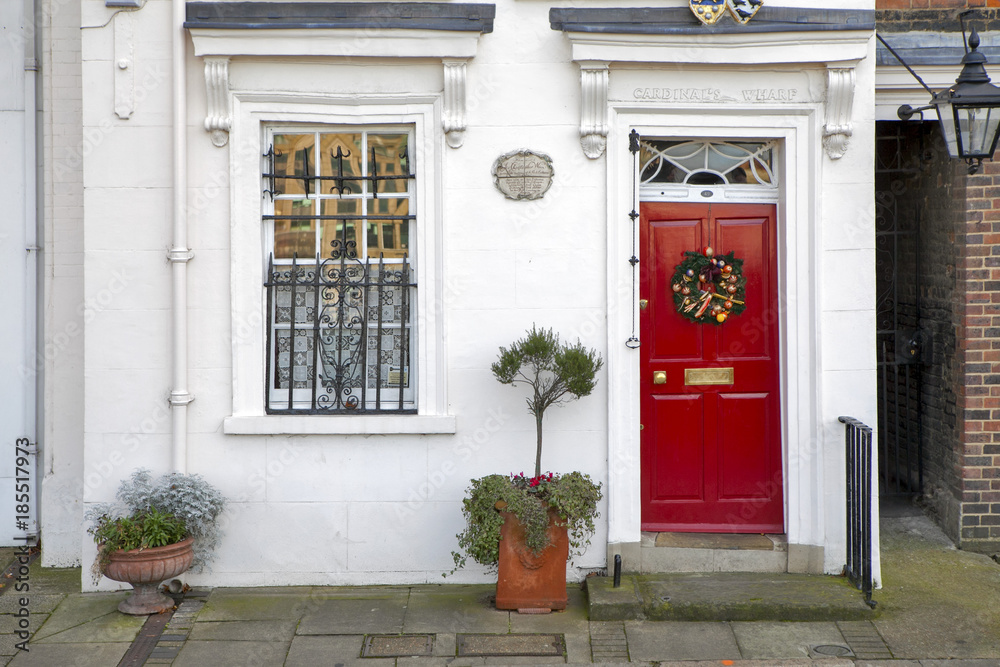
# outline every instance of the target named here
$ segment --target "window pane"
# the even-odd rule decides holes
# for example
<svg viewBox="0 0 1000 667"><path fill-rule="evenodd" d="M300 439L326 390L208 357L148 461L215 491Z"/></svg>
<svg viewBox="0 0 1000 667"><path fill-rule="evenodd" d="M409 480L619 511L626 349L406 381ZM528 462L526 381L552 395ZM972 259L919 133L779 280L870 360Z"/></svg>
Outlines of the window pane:
<svg viewBox="0 0 1000 667"><path fill-rule="evenodd" d="M363 150L361 133L345 133L327 134L320 134L321 175L336 180L322 180L321 193L325 195L357 195L362 193L362 183L356 178L363 175L362 166Z"/></svg>
<svg viewBox="0 0 1000 667"><path fill-rule="evenodd" d="M300 220L275 218L274 223L274 258L279 259L291 259L296 253L299 258L314 258L316 253L314 220ZM313 214L313 204L312 200L279 199L274 202L275 216L301 216Z"/></svg>
<svg viewBox="0 0 1000 667"><path fill-rule="evenodd" d="M405 199L385 199L381 198L377 200L370 200L368 208L370 214L382 216L400 216L402 219L388 220L369 220L367 224L368 257L378 258L380 252L384 258L400 258L407 254L409 249L408 241L410 220L405 219L409 212L409 201Z"/></svg>
<svg viewBox="0 0 1000 667"><path fill-rule="evenodd" d="M304 180L298 180L307 175L314 173L315 164L314 134L275 134L273 144L275 154L274 161L274 167L276 195L306 194L306 186Z"/></svg>
<svg viewBox="0 0 1000 667"><path fill-rule="evenodd" d="M359 233L361 212L362 199L327 199L321 201L323 215L333 215L352 216L355 220L337 219L322 219L321 252L321 258L328 258L334 255L334 249L347 248L349 256L363 257L363 250Z"/></svg>
<svg viewBox="0 0 1000 667"><path fill-rule="evenodd" d="M369 146L368 164L370 174L374 173L385 180L379 180L377 191L379 194L386 193L398 193L407 192L408 184L408 179L392 177L408 176L410 172L409 155L406 134L377 134L371 133L368 138ZM372 161L373 154L375 162L373 166Z"/></svg>

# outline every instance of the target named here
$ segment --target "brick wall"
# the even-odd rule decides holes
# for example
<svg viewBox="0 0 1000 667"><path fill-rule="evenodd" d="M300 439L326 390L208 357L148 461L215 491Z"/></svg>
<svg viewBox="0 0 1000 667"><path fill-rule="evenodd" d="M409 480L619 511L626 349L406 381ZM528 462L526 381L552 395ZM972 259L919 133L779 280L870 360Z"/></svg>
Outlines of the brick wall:
<svg viewBox="0 0 1000 667"><path fill-rule="evenodd" d="M915 147L922 172L914 202L919 205L921 241L919 280L921 287L921 326L931 333L932 346L929 363L923 367L922 413L924 476L924 500L937 515L939 522L949 536L957 542L960 538L963 483L962 478L963 416L960 411L964 393L964 366L962 357L965 303L960 268L965 251L963 228L965 212L965 179L956 174L962 167L941 156L947 154L935 123L923 123L923 142Z"/></svg>
<svg viewBox="0 0 1000 667"><path fill-rule="evenodd" d="M1000 0L876 0L876 14L877 30L884 33L917 31L940 32L961 32L961 23L957 15L960 10L968 8L978 9L975 13L966 18L967 27L974 25L981 31L988 28L995 30L1000 17Z"/></svg>
<svg viewBox="0 0 1000 667"><path fill-rule="evenodd" d="M957 355L964 365L963 391L957 407L964 438L961 444L962 500L961 541L963 548L982 550L1000 550L1000 244L1000 162L985 162L979 173L966 179L964 225L958 233L964 252L957 273L958 281L964 288L965 304L961 329L964 333Z"/></svg>

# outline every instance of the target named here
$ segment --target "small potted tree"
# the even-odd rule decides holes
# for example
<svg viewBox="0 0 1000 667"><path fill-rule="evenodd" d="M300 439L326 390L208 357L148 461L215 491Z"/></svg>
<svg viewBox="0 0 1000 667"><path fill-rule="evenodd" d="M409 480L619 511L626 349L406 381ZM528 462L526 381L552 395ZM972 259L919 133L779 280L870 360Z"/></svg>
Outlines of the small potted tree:
<svg viewBox="0 0 1000 667"><path fill-rule="evenodd" d="M157 590L160 583L192 568L199 572L211 558L220 538L216 521L226 505L222 495L199 475L167 474L153 480L148 470L139 469L120 484L116 494L117 502L99 504L88 510L86 518L93 523L88 530L99 547L92 569L95 585L102 576L133 585L133 593L119 604L119 611L133 615L159 613L172 607L175 601Z"/></svg>
<svg viewBox="0 0 1000 667"><path fill-rule="evenodd" d="M464 566L469 558L498 571L496 608L536 612L565 608L567 603L566 582L566 562L570 555L582 553L594 532L601 489L588 475L578 472L559 474L542 472L543 417L548 408L591 394L596 384L596 376L603 363L596 350L587 350L579 341L574 345L563 344L552 330L533 328L509 347L501 347L499 358L491 367L494 375L502 384L528 386L527 406L536 423L536 449L534 475L529 478L522 473L508 476L496 474L472 480L462 507L467 527L457 535L460 551L452 553L456 568Z"/></svg>

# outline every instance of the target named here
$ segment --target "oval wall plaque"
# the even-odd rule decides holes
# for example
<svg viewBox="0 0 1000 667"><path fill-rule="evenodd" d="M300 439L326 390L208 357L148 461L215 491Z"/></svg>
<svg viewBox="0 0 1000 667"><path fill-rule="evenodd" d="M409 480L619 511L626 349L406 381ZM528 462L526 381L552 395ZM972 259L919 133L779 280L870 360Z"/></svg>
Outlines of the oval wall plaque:
<svg viewBox="0 0 1000 667"><path fill-rule="evenodd" d="M528 150L521 150L502 155L493 163L492 172L496 188L509 199L518 200L532 200L541 198L551 186L554 174L551 158L546 155Z"/></svg>

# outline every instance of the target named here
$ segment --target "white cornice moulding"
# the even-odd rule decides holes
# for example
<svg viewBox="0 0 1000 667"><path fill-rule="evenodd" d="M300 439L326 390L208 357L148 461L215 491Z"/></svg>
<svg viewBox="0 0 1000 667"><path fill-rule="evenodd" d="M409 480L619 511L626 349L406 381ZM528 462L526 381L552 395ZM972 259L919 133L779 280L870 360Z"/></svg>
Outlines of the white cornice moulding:
<svg viewBox="0 0 1000 667"><path fill-rule="evenodd" d="M432 30L384 30L373 33L369 30L341 29L289 29L259 30L190 28L195 56L204 57L208 106L204 123L215 145L221 147L228 143L228 133L231 125L228 74L229 63L232 57L345 57L428 58L442 60L444 80L442 126L448 145L456 149L463 144L467 126L466 111L466 92L467 62L476 55L480 33Z"/></svg>
<svg viewBox="0 0 1000 667"><path fill-rule="evenodd" d="M466 94L467 60L443 60L444 74L444 94L442 118L442 126L448 145L452 148L460 148L464 142L465 132L467 128L466 107Z"/></svg>
<svg viewBox="0 0 1000 667"><path fill-rule="evenodd" d="M383 30L377 31L353 29L272 29L264 30L246 29L189 28L196 56L273 56L368 57L445 58L470 58L475 57L480 33L432 30Z"/></svg>
<svg viewBox="0 0 1000 667"><path fill-rule="evenodd" d="M209 56L204 58L204 70L206 86L207 109L204 124L205 129L211 134L213 144L218 147L223 147L227 145L232 122L229 106L229 78L228 73L229 57Z"/></svg>
<svg viewBox="0 0 1000 667"><path fill-rule="evenodd" d="M873 35L871 31L822 31L704 35L596 33L569 32L565 33L572 44L572 60L581 61L749 65L755 64L824 63L861 60L867 56L868 43Z"/></svg>
<svg viewBox="0 0 1000 667"><path fill-rule="evenodd" d="M581 70L581 119L580 130L581 144L586 156L591 159L596 159L605 153L608 131L608 100L609 78L608 63L585 61L579 63Z"/></svg>
<svg viewBox="0 0 1000 667"><path fill-rule="evenodd" d="M827 78L826 121L823 133L823 142L827 155L832 159L839 159L845 154L850 138L853 133L853 125L851 121L856 83L856 73L854 67L831 67L827 68Z"/></svg>

